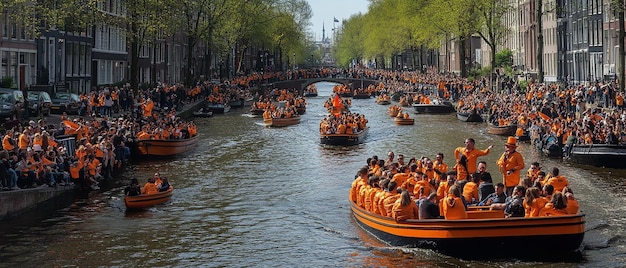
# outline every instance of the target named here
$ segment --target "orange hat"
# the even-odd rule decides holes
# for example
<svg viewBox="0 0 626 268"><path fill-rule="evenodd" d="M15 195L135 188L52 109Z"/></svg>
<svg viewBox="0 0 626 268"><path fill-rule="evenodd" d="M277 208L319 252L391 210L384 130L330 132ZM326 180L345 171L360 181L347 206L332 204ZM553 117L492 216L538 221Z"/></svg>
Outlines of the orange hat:
<svg viewBox="0 0 626 268"><path fill-rule="evenodd" d="M517 139L515 137L511 136L509 136L506 143L504 144L507 146L512 146L517 147Z"/></svg>

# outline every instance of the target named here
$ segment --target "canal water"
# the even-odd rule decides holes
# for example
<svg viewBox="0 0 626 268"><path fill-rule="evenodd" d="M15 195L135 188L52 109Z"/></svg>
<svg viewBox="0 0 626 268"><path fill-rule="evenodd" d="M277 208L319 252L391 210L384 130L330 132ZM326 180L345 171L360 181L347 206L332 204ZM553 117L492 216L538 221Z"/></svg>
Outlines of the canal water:
<svg viewBox="0 0 626 268"><path fill-rule="evenodd" d="M519 147L527 165L538 160L547 172L555 165L567 176L586 216L586 233L581 259L565 257L561 261L493 260L461 260L424 249L406 249L387 246L360 229L351 216L347 196L357 169L365 164L366 158L375 155L384 158L389 150L410 157L433 156L440 151L445 154L445 162L452 166L454 147L463 146L464 138L473 137L479 149L494 145L492 153L484 157L494 178L500 178L494 163L504 149L505 138L488 134L485 124L459 122L454 115L412 115L416 122L414 126L396 126L387 113L388 106L375 105L374 100L353 100L352 111L365 114L371 127L365 144L348 148L321 146L319 142L319 122L327 114L322 104L331 95L332 83L318 83L319 97L309 98L307 109L300 124L284 128L266 128L260 118L251 117L246 110L234 110L227 114L197 120L201 140L194 151L172 160L146 161L134 165L121 176L124 182L135 176L143 182L156 171L169 178L175 189L171 202L141 212L126 212L123 201L123 189L121 185L76 202L41 221L27 222L13 222L0 228L0 266L87 267L421 267L456 267L463 266L486 267L518 266L525 267L570 267L574 266L621 267L626 263L624 225L626 217L625 171L573 166L559 159L543 158L527 143ZM467 245L489 251L493 245Z"/></svg>

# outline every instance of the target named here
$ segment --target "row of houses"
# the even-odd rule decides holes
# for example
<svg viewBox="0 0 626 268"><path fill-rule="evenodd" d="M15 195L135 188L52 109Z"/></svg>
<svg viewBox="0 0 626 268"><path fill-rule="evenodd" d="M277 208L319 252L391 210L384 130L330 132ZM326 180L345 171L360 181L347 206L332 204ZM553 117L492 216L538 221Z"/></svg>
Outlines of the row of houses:
<svg viewBox="0 0 626 268"><path fill-rule="evenodd" d="M114 84L130 80L130 61L133 57L125 29L118 26L100 23L87 28L73 31L43 30L36 36L31 35L8 17L8 10L0 15L0 79L11 78L15 88L27 88L33 86L47 86L53 90L61 90L79 93L86 92L97 86ZM244 69L266 69L276 60L269 50L258 50L254 47L246 49L242 55L231 56L230 60L218 59L220 55L206 56L211 55L203 44L197 45L192 53L193 66L187 68L187 48L185 35L179 34L151 40L140 47L138 58L138 80L140 84L158 82L178 83L183 81L187 70L191 69L193 76L210 80L212 74L219 76L220 65L232 67L241 62ZM123 0L104 0L98 2L100 11L110 16L124 17Z"/></svg>
<svg viewBox="0 0 626 268"><path fill-rule="evenodd" d="M619 27L616 10L612 6L610 0L543 0L542 25L542 31L544 42L543 62L544 70L544 81L549 82L559 82L584 83L598 81L610 81L616 79L619 63L619 52L618 35ZM519 75L536 77L538 73L537 56L537 43L538 28L536 11L538 0L504 0L513 8L503 17L504 25L509 25L509 33L504 42L497 50L507 48L513 52L512 65ZM459 47L458 41L443 42L439 52L438 65L441 71L460 73L460 65L465 62L479 66L489 66L491 60L489 48L479 37L474 36L468 42L465 60L460 59Z"/></svg>

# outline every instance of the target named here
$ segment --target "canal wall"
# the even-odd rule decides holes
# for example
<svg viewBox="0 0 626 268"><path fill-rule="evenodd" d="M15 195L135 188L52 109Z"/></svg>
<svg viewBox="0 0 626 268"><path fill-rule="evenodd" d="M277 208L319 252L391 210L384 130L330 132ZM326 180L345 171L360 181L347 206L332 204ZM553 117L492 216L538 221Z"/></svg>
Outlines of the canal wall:
<svg viewBox="0 0 626 268"><path fill-rule="evenodd" d="M5 191L0 194L0 220L7 220L30 211L52 211L70 205L74 198L74 186L65 186L49 187L45 185L42 187L9 191Z"/></svg>

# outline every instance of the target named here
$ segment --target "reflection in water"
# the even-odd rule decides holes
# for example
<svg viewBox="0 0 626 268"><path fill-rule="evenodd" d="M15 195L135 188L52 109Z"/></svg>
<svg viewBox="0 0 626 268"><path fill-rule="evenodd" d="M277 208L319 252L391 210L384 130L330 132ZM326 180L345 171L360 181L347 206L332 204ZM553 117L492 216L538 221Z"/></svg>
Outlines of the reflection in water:
<svg viewBox="0 0 626 268"><path fill-rule="evenodd" d="M452 153L468 137L475 138L478 149L494 144L494 151L480 160L486 160L495 180L500 178L494 163L504 149L505 138L486 134L486 125L460 122L452 115L413 115L417 124L410 126L396 126L386 112L387 106L376 105L373 99L353 101L353 111L365 114L371 127L365 143L351 148L320 146L319 141L319 121L327 114L321 103L330 96L332 85L321 82L318 86L320 96L306 100L309 104L300 124L284 128L267 128L261 123L262 119L249 116L241 109L228 114L197 120L201 140L194 151L175 159L145 162L135 165L121 177L125 183L134 176L142 183L156 170L169 179L176 188L170 202L144 211L132 212L124 210L122 183L103 193L93 193L88 200L80 200L41 223L19 224L13 223L10 228L0 228L3 264L7 266L46 264L53 266L104 266L145 267L149 266L290 267L400 267L431 266L530 266L571 267L572 263L519 262L514 260L478 261L457 260L426 249L403 249L385 246L356 225L350 214L347 193L356 171L372 154L384 157L389 150L411 157L432 156L439 152L445 153L445 162L452 167L454 161ZM571 183L582 209L587 215L587 230L583 265L610 267L620 266L625 262L624 235L624 171L574 167L557 159L544 158L528 144L521 144L518 150L524 155L526 165L538 160L546 171L558 165Z"/></svg>

